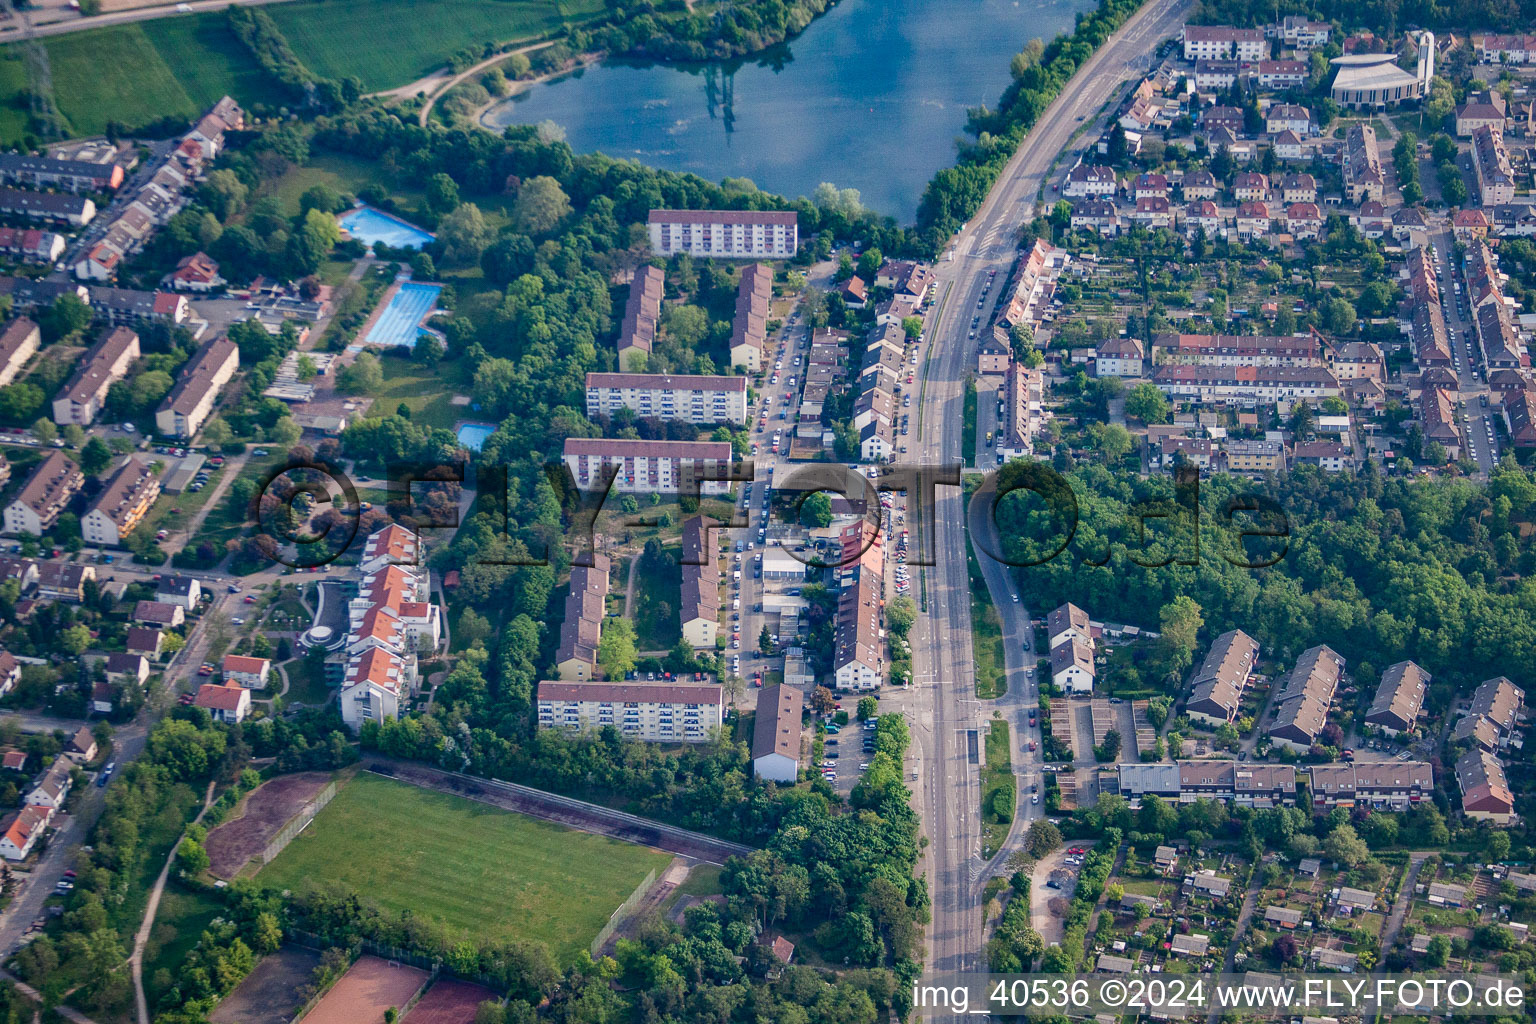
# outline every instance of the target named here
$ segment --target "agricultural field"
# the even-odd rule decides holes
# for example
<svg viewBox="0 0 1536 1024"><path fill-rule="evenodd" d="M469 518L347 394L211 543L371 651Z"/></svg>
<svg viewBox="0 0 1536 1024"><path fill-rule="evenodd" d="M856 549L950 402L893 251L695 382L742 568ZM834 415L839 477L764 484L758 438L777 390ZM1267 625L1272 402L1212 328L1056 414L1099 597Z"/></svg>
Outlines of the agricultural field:
<svg viewBox="0 0 1536 1024"><path fill-rule="evenodd" d="M490 41L501 42L549 34L566 22L583 20L601 13L604 6L600 0L440 0L424 5L415 0L329 0L323 3L276 4L268 10L301 61L319 76L337 78L357 76L369 92L406 84L441 66L455 52Z"/></svg>
<svg viewBox="0 0 1536 1024"><path fill-rule="evenodd" d="M650 849L574 831L462 799L363 773L343 788L311 825L256 877L264 885L298 890L316 881L348 885L391 914L404 910L486 938L532 938L546 943L557 957L586 947L610 915L652 868L662 870L671 856Z"/></svg>
<svg viewBox="0 0 1536 1024"><path fill-rule="evenodd" d="M46 38L56 102L74 136L100 134L111 121L137 128L167 116L191 119L227 93L247 107L282 104L282 93L228 28L224 13L220 12L150 20ZM407 84L440 66L461 49L556 33L565 25L602 15L602 0L440 0L426 5L414 0L313 0L271 6L269 11L302 61L316 74L327 77L357 76L371 92ZM26 72L18 50L9 46L0 51L0 145L14 146L27 131Z"/></svg>

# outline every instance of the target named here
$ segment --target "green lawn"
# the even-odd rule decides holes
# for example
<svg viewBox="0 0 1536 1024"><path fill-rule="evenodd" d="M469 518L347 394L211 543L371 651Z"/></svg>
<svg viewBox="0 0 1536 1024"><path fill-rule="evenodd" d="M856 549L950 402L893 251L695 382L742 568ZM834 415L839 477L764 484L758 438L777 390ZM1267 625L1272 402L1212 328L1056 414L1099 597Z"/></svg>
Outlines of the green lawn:
<svg viewBox="0 0 1536 1024"><path fill-rule="evenodd" d="M984 738L984 764L981 775L982 856L989 857L996 853L1009 832L1017 797L1017 783L1011 768L1010 741L1011 731L1007 721L993 720Z"/></svg>
<svg viewBox="0 0 1536 1024"><path fill-rule="evenodd" d="M288 703L301 702L308 706L322 706L330 697L333 689L325 682L323 666L313 668L306 659L300 658L282 664L283 670L286 674L290 685L287 693L284 698Z"/></svg>
<svg viewBox="0 0 1536 1024"><path fill-rule="evenodd" d="M967 557L973 641L973 655L977 697L983 699L995 699L1005 695L1007 688L1005 653L1001 632L1000 618L992 603L974 551L968 537L967 542Z"/></svg>
<svg viewBox="0 0 1536 1024"><path fill-rule="evenodd" d="M527 938L545 942L558 957L586 947L614 910L652 868L663 870L671 855L587 834L365 773L349 782L306 830L257 876L264 885L298 890L315 882L342 883L391 914L407 910L468 934L492 939Z"/></svg>
<svg viewBox="0 0 1536 1024"><path fill-rule="evenodd" d="M395 414L402 402L410 408L412 421L423 426L454 431L459 421L474 417L469 407L455 407L451 403L457 371L453 363L446 361L431 369L408 358L389 353L380 358L385 383L368 415L379 417Z"/></svg>
<svg viewBox="0 0 1536 1024"><path fill-rule="evenodd" d="M681 637L679 607L682 570L676 559L680 556L680 550L668 549L668 557L655 564L642 557L635 562L632 570L635 574L634 622L637 650L646 651L670 649Z"/></svg>

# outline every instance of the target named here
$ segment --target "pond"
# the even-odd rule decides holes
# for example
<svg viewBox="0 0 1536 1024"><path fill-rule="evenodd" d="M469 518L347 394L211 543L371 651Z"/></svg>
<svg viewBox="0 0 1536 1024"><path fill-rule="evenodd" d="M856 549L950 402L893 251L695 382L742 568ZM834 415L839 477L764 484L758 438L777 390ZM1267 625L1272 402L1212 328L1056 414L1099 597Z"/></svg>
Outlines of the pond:
<svg viewBox="0 0 1536 1024"><path fill-rule="evenodd" d="M963 133L967 108L995 104L1009 80L1009 62L1031 37L1049 39L1072 28L1076 13L1093 7L1091 0L844 0L798 37L751 60L680 66L610 61L537 85L489 110L487 126L552 121L561 125L574 149L636 159L659 168L696 173L709 180L746 176L760 187L792 197L811 194L821 181L859 190L865 206L911 223L924 187L936 171L955 161L954 140Z"/></svg>

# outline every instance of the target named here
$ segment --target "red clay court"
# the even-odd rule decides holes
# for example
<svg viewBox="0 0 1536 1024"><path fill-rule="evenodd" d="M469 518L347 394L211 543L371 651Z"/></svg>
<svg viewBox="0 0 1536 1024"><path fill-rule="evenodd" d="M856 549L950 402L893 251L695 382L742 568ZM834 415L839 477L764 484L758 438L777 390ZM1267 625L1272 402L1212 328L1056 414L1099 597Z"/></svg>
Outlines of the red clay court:
<svg viewBox="0 0 1536 1024"><path fill-rule="evenodd" d="M484 1001L497 999L495 993L481 986L461 981L444 979L436 982L405 1016L400 1024L470 1024L474 1019L478 1005Z"/></svg>
<svg viewBox="0 0 1536 1024"><path fill-rule="evenodd" d="M303 1024L382 1024L387 1009L401 1007L410 1001L429 979L427 972L407 966L391 966L390 962L374 956L362 956L303 1018Z"/></svg>
<svg viewBox="0 0 1536 1024"><path fill-rule="evenodd" d="M253 857L262 852L282 827L325 787L332 777L329 772L303 772L274 778L251 792L246 798L244 814L240 817L220 824L209 833L205 845L210 861L210 871L215 877L230 879Z"/></svg>

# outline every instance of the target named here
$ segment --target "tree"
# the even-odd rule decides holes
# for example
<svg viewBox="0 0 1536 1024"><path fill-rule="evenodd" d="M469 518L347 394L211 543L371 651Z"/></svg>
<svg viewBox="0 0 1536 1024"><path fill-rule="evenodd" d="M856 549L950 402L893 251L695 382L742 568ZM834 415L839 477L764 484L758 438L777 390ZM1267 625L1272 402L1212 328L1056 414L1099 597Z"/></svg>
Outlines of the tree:
<svg viewBox="0 0 1536 1024"><path fill-rule="evenodd" d="M1326 311L1328 329L1336 335L1343 335L1351 333L1354 329L1356 324L1356 313L1353 307L1347 300L1340 298L1334 298L1327 304Z"/></svg>
<svg viewBox="0 0 1536 1024"><path fill-rule="evenodd" d="M1329 858L1346 867L1353 867L1369 858L1369 850L1365 842L1361 840L1353 827L1348 824L1340 824L1324 839L1322 847L1323 851Z"/></svg>
<svg viewBox="0 0 1536 1024"><path fill-rule="evenodd" d="M39 325L46 340L52 341L62 339L87 328L91 322L92 314L89 306L73 292L67 292L58 296L47 312L42 315Z"/></svg>
<svg viewBox="0 0 1536 1024"><path fill-rule="evenodd" d="M31 432L40 443L49 444L58 437L58 429L56 424L48 418L40 418L32 424Z"/></svg>
<svg viewBox="0 0 1536 1024"><path fill-rule="evenodd" d="M836 699L831 690L824 686L818 686L813 689L809 699L809 704L816 713L824 715L831 714L836 708Z"/></svg>
<svg viewBox="0 0 1536 1024"><path fill-rule="evenodd" d="M921 318L916 316L903 317L901 324L902 330L908 341L914 341L921 335L923 327L923 322Z"/></svg>
<svg viewBox="0 0 1536 1024"><path fill-rule="evenodd" d="M1192 663L1199 631L1203 625L1202 611L1198 603L1186 595L1179 595L1162 607L1159 617L1159 637L1157 651L1163 663L1166 678L1179 678Z"/></svg>
<svg viewBox="0 0 1536 1024"><path fill-rule="evenodd" d="M88 475L98 475L109 466L112 461L113 455L111 448L101 439L93 436L85 445L81 451L80 462L81 470Z"/></svg>
<svg viewBox="0 0 1536 1024"><path fill-rule="evenodd" d="M459 206L461 200L457 183L446 173L440 172L435 174L428 180L425 197L429 208L437 214L445 214Z"/></svg>
<svg viewBox="0 0 1536 1024"><path fill-rule="evenodd" d="M89 629L85 625L77 623L64 629L59 635L59 648L69 655L78 656L89 646L91 638Z"/></svg>
<svg viewBox="0 0 1536 1024"><path fill-rule="evenodd" d="M1037 858L1042 858L1061 846L1062 838L1059 829L1048 820L1042 818L1032 822L1026 834L1026 849Z"/></svg>
<svg viewBox="0 0 1536 1024"><path fill-rule="evenodd" d="M636 637L633 625L628 619L616 618L607 621L602 628L597 654L598 662L608 680L622 680L633 670L637 656L635 643Z"/></svg>
<svg viewBox="0 0 1536 1024"><path fill-rule="evenodd" d="M202 431L202 438L205 443L214 448L221 447L232 439L233 431L222 417L217 417L209 421Z"/></svg>
<svg viewBox="0 0 1536 1024"><path fill-rule="evenodd" d="M1430 940L1423 959L1423 966L1435 969L1443 968L1447 965L1451 949L1451 943L1449 937L1443 934L1436 934Z"/></svg>
<svg viewBox="0 0 1536 1024"><path fill-rule="evenodd" d="M445 263L462 266L476 263L493 238L493 234L482 213L475 204L466 203L459 206L441 220L438 225L437 242L441 247Z"/></svg>
<svg viewBox="0 0 1536 1024"><path fill-rule="evenodd" d="M1094 748L1095 758L1101 762L1113 762L1119 757L1122 741L1120 733L1116 730L1109 730L1105 735L1103 743Z"/></svg>
<svg viewBox="0 0 1536 1024"><path fill-rule="evenodd" d="M210 858L203 845L189 836L181 841L177 855L178 863L182 870L191 876L195 876L206 870L210 863Z"/></svg>
<svg viewBox="0 0 1536 1024"><path fill-rule="evenodd" d="M894 638L901 639L906 637L915 621L917 610L914 600L908 595L899 595L891 600L886 609L886 623L888 631Z"/></svg>
<svg viewBox="0 0 1536 1024"><path fill-rule="evenodd" d="M369 352L361 352L350 365L337 372L337 388L345 393L358 394L375 394L383 387L383 376L382 367L377 357Z"/></svg>
<svg viewBox="0 0 1536 1024"><path fill-rule="evenodd" d="M555 178L542 175L531 178L522 185L513 206L513 221L518 230L534 237L552 232L571 212L572 208L568 197Z"/></svg>
<svg viewBox="0 0 1536 1024"><path fill-rule="evenodd" d="M1130 389L1125 399L1125 413L1147 425L1159 424L1169 422L1171 415L1171 407L1167 399L1157 387L1149 381L1142 381Z"/></svg>
<svg viewBox="0 0 1536 1024"><path fill-rule="evenodd" d="M830 499L825 492L816 492L811 494L801 503L799 517L800 523L808 528L815 529L826 528L832 521L832 511Z"/></svg>
<svg viewBox="0 0 1536 1024"><path fill-rule="evenodd" d="M770 656L773 650L772 634L765 622L760 632L758 640L760 652L765 656Z"/></svg>
<svg viewBox="0 0 1536 1024"><path fill-rule="evenodd" d="M878 701L874 697L866 696L859 699L856 708L856 713L859 721L866 721L877 716L879 709Z"/></svg>

